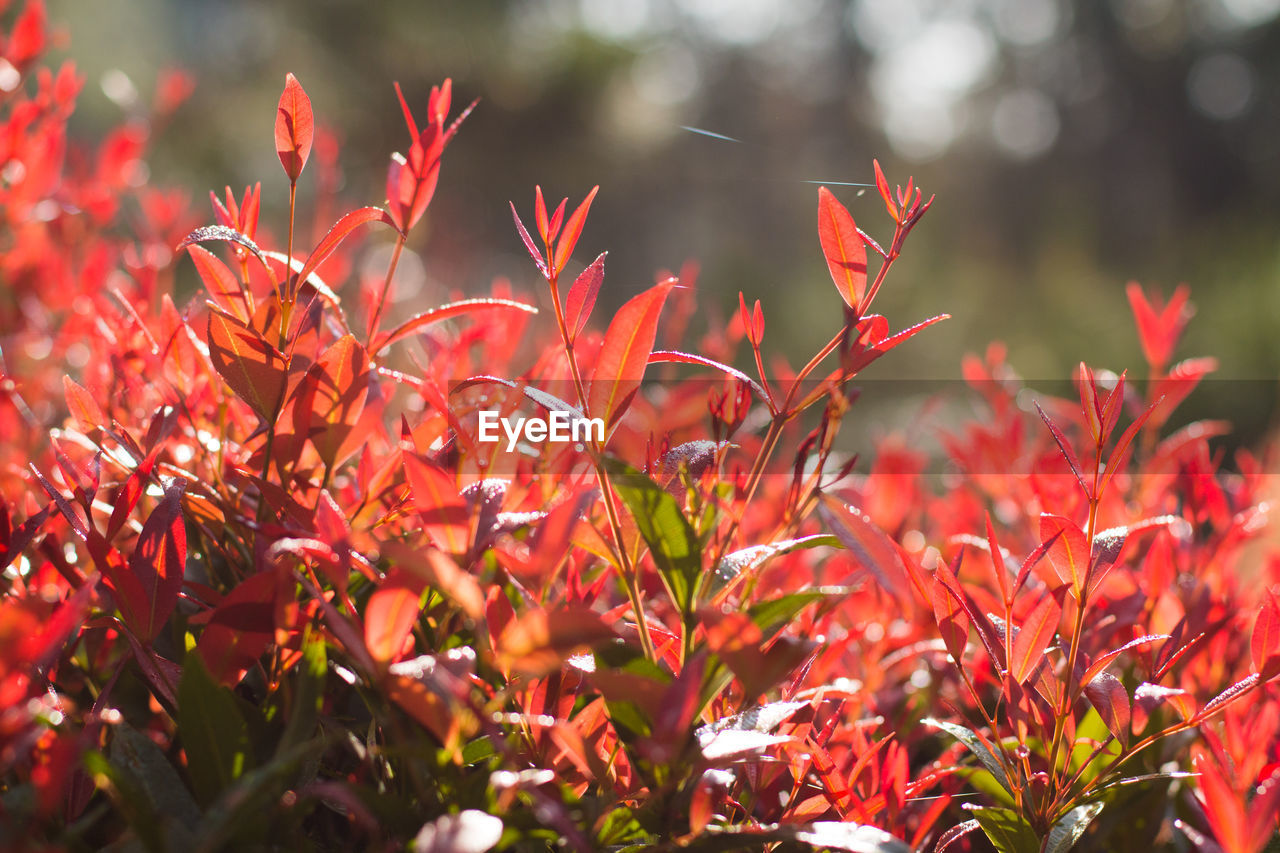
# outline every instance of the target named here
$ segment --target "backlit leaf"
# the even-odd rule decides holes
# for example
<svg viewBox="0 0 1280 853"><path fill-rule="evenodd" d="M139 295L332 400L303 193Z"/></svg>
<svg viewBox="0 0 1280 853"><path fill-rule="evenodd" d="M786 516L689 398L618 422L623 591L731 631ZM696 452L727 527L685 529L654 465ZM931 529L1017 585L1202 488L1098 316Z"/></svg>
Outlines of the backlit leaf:
<svg viewBox="0 0 1280 853"><path fill-rule="evenodd" d="M395 329L380 335L370 348L370 352L377 353L394 343L399 341L421 328L431 324L477 311L493 309L506 309L517 310L536 315L537 309L533 306L507 299L495 298L478 298L463 300L438 307L414 316Z"/></svg>
<svg viewBox="0 0 1280 853"><path fill-rule="evenodd" d="M833 281L844 302L856 311L862 311L860 304L866 291L867 275L866 247L849 212L826 187L819 187L818 228L820 243Z"/></svg>
<svg viewBox="0 0 1280 853"><path fill-rule="evenodd" d="M288 381L284 355L256 331L235 318L220 311L212 310L208 318L207 336L210 358L215 368L235 393L265 420L269 420L279 408Z"/></svg>
<svg viewBox="0 0 1280 853"><path fill-rule="evenodd" d="M143 601L122 600L121 604L125 609L126 620L142 640L152 641L164 626L177 603L184 576L186 557L186 532L180 503L187 484L182 478L173 478L165 488L164 496L145 522L129 561L129 570L138 581L145 596Z"/></svg>
<svg viewBox="0 0 1280 853"><path fill-rule="evenodd" d="M639 387L654 344L658 322L663 306L676 280L668 279L634 297L621 307L609 325L594 369L589 396L589 415L605 420L607 436L626 410Z"/></svg>
<svg viewBox="0 0 1280 853"><path fill-rule="evenodd" d="M1061 614L1061 605L1052 593L1044 595L1024 621L1014 641L1012 652L1012 658L1009 663L1010 673L1019 684L1023 684L1029 678L1043 658L1045 650L1056 632Z"/></svg>
<svg viewBox="0 0 1280 853"><path fill-rule="evenodd" d="M575 340L587 323L597 298L604 276L604 263L607 252L601 254L577 276L567 294L564 306L564 320L570 342Z"/></svg>
<svg viewBox="0 0 1280 853"><path fill-rule="evenodd" d="M309 157L314 135L314 121L310 99L292 73L286 75L285 86L278 104L275 125L275 139L277 152L285 172L291 182L296 181Z"/></svg>

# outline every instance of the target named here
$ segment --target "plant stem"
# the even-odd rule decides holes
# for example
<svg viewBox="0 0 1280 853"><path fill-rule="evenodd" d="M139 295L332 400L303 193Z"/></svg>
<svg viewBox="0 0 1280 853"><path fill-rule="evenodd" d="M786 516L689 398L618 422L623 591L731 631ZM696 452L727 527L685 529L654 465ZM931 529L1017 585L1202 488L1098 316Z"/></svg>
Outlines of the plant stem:
<svg viewBox="0 0 1280 853"><path fill-rule="evenodd" d="M407 239L407 233L401 232L397 238L379 297L370 320L367 340L367 344L371 347L377 334L381 316L399 260Z"/></svg>
<svg viewBox="0 0 1280 853"><path fill-rule="evenodd" d="M656 654L644 612L637 567L632 563L624 541L619 512L614 498L610 481L601 461L603 448L594 438L589 437L592 448L592 463L601 486L602 495L611 532L614 540L624 586L637 623L637 628L645 655L650 660L656 660ZM547 279L551 292L555 318L567 358L577 397L584 417L590 417L588 400L575 354L574 343L569 336L558 291L557 274L551 269Z"/></svg>

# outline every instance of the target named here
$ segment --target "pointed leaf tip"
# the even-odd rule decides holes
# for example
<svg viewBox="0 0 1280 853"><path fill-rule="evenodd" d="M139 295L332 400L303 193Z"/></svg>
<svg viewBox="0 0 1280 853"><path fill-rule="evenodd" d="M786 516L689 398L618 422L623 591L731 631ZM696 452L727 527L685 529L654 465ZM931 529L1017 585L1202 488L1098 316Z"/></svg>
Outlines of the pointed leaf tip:
<svg viewBox="0 0 1280 853"><path fill-rule="evenodd" d="M314 120L310 100L295 76L291 73L286 76L285 86L278 105L275 124L275 136L277 152L286 174L292 182L296 182L309 157L314 135Z"/></svg>

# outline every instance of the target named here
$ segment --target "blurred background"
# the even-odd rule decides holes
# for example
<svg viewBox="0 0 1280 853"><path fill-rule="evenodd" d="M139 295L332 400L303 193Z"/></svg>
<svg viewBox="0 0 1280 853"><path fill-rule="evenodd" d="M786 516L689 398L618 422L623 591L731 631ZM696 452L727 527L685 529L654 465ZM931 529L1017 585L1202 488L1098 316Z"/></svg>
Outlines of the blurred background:
<svg viewBox="0 0 1280 853"><path fill-rule="evenodd" d="M963 355L1002 339L1015 369L1030 381L1064 379L1078 362L1142 374L1142 360L1123 289L1129 279L1170 292L1187 281L1199 311L1177 356L1214 355L1222 367L1185 405L1181 417L1231 417L1241 442L1255 444L1273 424L1280 351L1280 0L453 0L291 0L270 4L248 0L49 0L50 16L67 27L70 54L89 79L74 126L87 136L118 122L132 88L149 94L160 70L177 65L194 73L198 87L158 141L151 180L188 188L199 204L206 190L263 181L264 216L279 216L288 188L272 147L273 111L287 71L297 74L312 99L317 121L337 131L347 197L354 203L380 203L388 152L405 149L407 137L391 84L398 79L413 107L424 112L430 85L453 76L456 106L482 99L448 153L431 212L413 241L420 281L408 298L429 306L450 290L479 295L497 274L530 291L536 275L512 229L508 199L529 219L535 183L576 203L596 182L602 187L577 253L582 263L609 249L604 301L617 303L651 283L655 272L698 260L701 309L733 311L738 290L762 301L769 324L765 343L800 363L836 329L838 305L816 241L816 181L869 182L876 156L894 184L910 176L937 199L875 304L896 329L943 311L954 315L873 367L876 378L955 379ZM888 218L875 193L833 186L867 232L888 239Z"/></svg>

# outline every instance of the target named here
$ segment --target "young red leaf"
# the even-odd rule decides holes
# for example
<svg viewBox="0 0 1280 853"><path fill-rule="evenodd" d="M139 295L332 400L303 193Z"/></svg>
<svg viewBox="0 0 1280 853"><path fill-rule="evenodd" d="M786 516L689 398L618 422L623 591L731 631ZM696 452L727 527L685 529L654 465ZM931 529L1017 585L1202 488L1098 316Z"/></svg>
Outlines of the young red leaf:
<svg viewBox="0 0 1280 853"><path fill-rule="evenodd" d="M1204 751L1196 755L1194 766L1199 775L1197 781L1206 815L1222 850L1232 853L1248 850L1245 806L1218 765Z"/></svg>
<svg viewBox="0 0 1280 853"><path fill-rule="evenodd" d="M212 310L208 318L207 339L210 358L215 368L235 393L265 420L269 420L279 407L287 384L287 372L283 354L268 342L256 331L235 318L220 311Z"/></svg>
<svg viewBox="0 0 1280 853"><path fill-rule="evenodd" d="M1043 513L1040 517L1040 534L1042 543L1054 539L1053 545L1048 549L1048 557L1059 578L1069 586L1074 596L1079 600L1082 594L1084 581L1089 559L1088 545L1084 532L1073 522L1065 517Z"/></svg>
<svg viewBox="0 0 1280 853"><path fill-rule="evenodd" d="M186 248L196 267L197 271L211 298L218 308L243 320L247 315L248 306L239 281L227 266L214 255L200 246L192 244Z"/></svg>
<svg viewBox="0 0 1280 853"><path fill-rule="evenodd" d="M544 196L540 185L535 185L535 225L539 235L544 245L549 244L551 238L549 232L549 225L548 218Z"/></svg>
<svg viewBox="0 0 1280 853"><path fill-rule="evenodd" d="M596 301L604 276L604 263L607 252L601 254L577 276L566 297L564 307L564 320L569 340L574 341L585 326Z"/></svg>
<svg viewBox="0 0 1280 853"><path fill-rule="evenodd" d="M299 282L305 282L310 274L320 266L337 248L340 243L356 228L364 224L375 221L387 224L394 228L398 228L389 214L380 208L371 206L357 209L344 215L330 229L307 258L297 277Z"/></svg>
<svg viewBox="0 0 1280 853"><path fill-rule="evenodd" d="M936 622L950 656L957 665L961 665L964 658L964 652L968 641L969 621L961 604L942 581L935 578L932 593L932 603Z"/></svg>
<svg viewBox="0 0 1280 853"><path fill-rule="evenodd" d="M866 290L867 275L866 247L858 233L856 225L848 211L826 187L819 187L818 228L820 243L833 281L844 302L859 314L867 307L861 304Z"/></svg>
<svg viewBox="0 0 1280 853"><path fill-rule="evenodd" d="M165 488L164 496L145 522L129 561L129 568L145 597L142 601L124 598L121 602L127 622L140 639L150 643L160 632L177 603L184 576L186 556L186 534L181 502L187 483L184 479L174 478Z"/></svg>
<svg viewBox="0 0 1280 853"><path fill-rule="evenodd" d="M648 363L668 362L694 364L714 368L735 379L746 384L761 400L769 400L766 390L756 381L737 369L705 357L689 353L673 351L656 351L649 356Z"/></svg>
<svg viewBox="0 0 1280 853"><path fill-rule="evenodd" d="M275 137L277 152L285 172L291 182L296 182L309 156L314 136L314 121L310 100L292 73L286 75L285 86L278 105L275 126Z"/></svg>
<svg viewBox="0 0 1280 853"><path fill-rule="evenodd" d="M520 218L514 203L509 203L515 225L524 245L543 276L548 277L548 269L546 260L542 257L542 253L535 245L526 227Z"/></svg>
<svg viewBox="0 0 1280 853"><path fill-rule="evenodd" d="M414 316L395 329L380 335L370 348L370 352L377 353L425 326L476 311L491 309L511 309L533 314L537 314L537 308L528 304L500 298L477 298L464 300L438 307Z"/></svg>
<svg viewBox="0 0 1280 853"><path fill-rule="evenodd" d="M79 430L86 435L91 435L95 431L109 425L109 421L90 393L82 386L77 383L65 374L63 378L64 391L68 410L76 422Z"/></svg>
<svg viewBox="0 0 1280 853"><path fill-rule="evenodd" d="M1040 406L1038 402L1033 402L1035 408L1046 425L1082 489L1087 497L1091 497L1092 493L1081 472L1081 467L1077 457L1069 442L1058 427Z"/></svg>
<svg viewBox="0 0 1280 853"><path fill-rule="evenodd" d="M598 645L616 636L614 631L604 623L599 615L585 608L564 608L553 612L540 609L529 610L508 624L497 639L496 648L500 661L507 670L533 677L545 674L558 668L563 660L578 650Z"/></svg>
<svg viewBox="0 0 1280 853"><path fill-rule="evenodd" d="M370 596L364 612L365 628L365 642L370 654L377 663L384 666L398 659L419 614L419 601L425 586L423 579L404 569L398 567L392 569L378 587Z"/></svg>
<svg viewBox="0 0 1280 853"><path fill-rule="evenodd" d="M1045 651L1057 630L1062 608L1056 596L1050 593L1043 596L1031 613L1026 617L1014 641L1009 668L1011 674L1017 683L1024 684L1042 660Z"/></svg>
<svg viewBox="0 0 1280 853"><path fill-rule="evenodd" d="M452 476L413 453L406 453L404 457L405 468L412 492L413 502L429 536L438 548L452 554L464 554L469 548L469 511L464 500L459 494Z"/></svg>
<svg viewBox="0 0 1280 853"><path fill-rule="evenodd" d="M558 273L571 256L585 224L586 218L592 202L600 188L596 185L565 223L563 233L558 236L554 255L553 270Z"/></svg>
<svg viewBox="0 0 1280 853"><path fill-rule="evenodd" d="M1115 474L1117 470L1123 467L1131 443L1145 423L1163 402L1163 398L1159 398L1132 422L1117 442L1108 459L1096 494L1100 496L1104 493L1111 479Z"/></svg>
<svg viewBox="0 0 1280 853"><path fill-rule="evenodd" d="M234 687L272 641L276 625L275 615L278 596L292 593L290 576L273 568L248 577L233 589L215 609L195 648L213 679L227 687Z"/></svg>
<svg viewBox="0 0 1280 853"><path fill-rule="evenodd" d="M1101 672L1085 685L1084 692L1108 728L1120 743L1127 746L1130 734L1131 712L1129 697L1123 685L1118 679L1106 672Z"/></svg>
<svg viewBox="0 0 1280 853"><path fill-rule="evenodd" d="M1251 651L1254 668L1264 680L1280 674L1280 601L1275 592L1269 590L1258 612L1251 637Z"/></svg>
<svg viewBox="0 0 1280 853"><path fill-rule="evenodd" d="M339 451L354 427L363 409L369 387L370 365L367 352L349 333L328 348L308 371L309 382L300 387L309 389L309 393L303 393L307 403L300 412L295 408L294 419L295 428L304 430L303 434L310 438L325 463L331 466L336 462Z"/></svg>
<svg viewBox="0 0 1280 853"><path fill-rule="evenodd" d="M867 569L887 591L901 601L909 601L909 596L902 582L905 572L902 560L893 542L858 509L848 505L834 496L824 493L818 508L820 514L832 531L849 550L853 557Z"/></svg>
<svg viewBox="0 0 1280 853"><path fill-rule="evenodd" d="M667 297L676 279L668 279L634 297L621 307L609 325L596 364L589 394L589 415L605 419L607 435L626 410L639 387L655 341L658 320Z"/></svg>
<svg viewBox="0 0 1280 853"><path fill-rule="evenodd" d="M900 221L900 214L897 206L893 199L886 177L884 175L878 160L873 160L873 165L875 177L875 182L877 190L883 200L889 214L896 222Z"/></svg>

